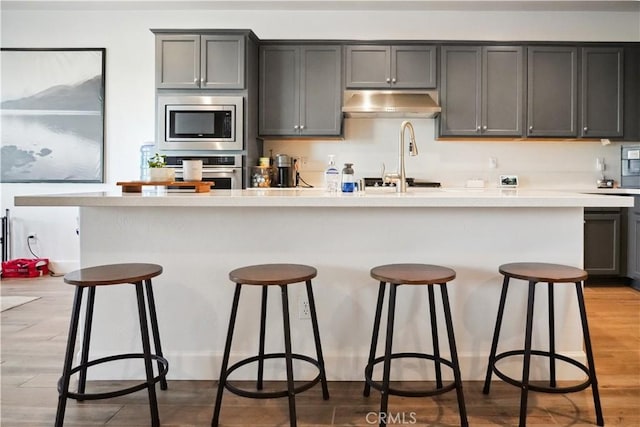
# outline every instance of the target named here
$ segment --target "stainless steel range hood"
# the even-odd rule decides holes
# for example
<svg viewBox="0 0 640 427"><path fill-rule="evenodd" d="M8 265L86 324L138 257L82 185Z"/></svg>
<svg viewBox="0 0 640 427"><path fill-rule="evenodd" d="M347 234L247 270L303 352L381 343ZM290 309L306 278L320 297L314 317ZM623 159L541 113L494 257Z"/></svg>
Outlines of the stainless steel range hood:
<svg viewBox="0 0 640 427"><path fill-rule="evenodd" d="M349 90L344 92L344 102L342 110L345 116L355 118L388 117L409 118L413 117L422 118L431 118L435 117L440 113L441 109L438 103L438 91L364 90Z"/></svg>

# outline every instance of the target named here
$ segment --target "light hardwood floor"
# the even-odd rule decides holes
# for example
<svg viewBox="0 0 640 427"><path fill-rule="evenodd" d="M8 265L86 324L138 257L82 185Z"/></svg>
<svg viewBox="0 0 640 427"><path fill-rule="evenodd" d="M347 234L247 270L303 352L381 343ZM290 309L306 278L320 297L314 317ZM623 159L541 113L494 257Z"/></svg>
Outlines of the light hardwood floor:
<svg viewBox="0 0 640 427"><path fill-rule="evenodd" d="M1 313L1 427L38 427L53 425L57 401L56 383L61 371L74 287L64 284L61 278L4 279L0 285L2 295L39 296L38 300ZM588 287L585 292L605 422L607 426L640 426L640 293L627 287ZM378 409L380 395L373 390L370 398L362 397L362 382L330 382L331 399L323 402L319 386L297 396L298 426L372 426L367 414ZM170 381L168 391L158 391L162 426L210 426L216 383L209 381ZM146 391L104 401L77 402L69 399L65 423L70 426L149 426L149 416ZM596 425L591 390L571 394L553 394L531 393L529 398L528 426L579 426ZM501 382L493 382L490 396L483 395L481 382L464 382L465 396L470 426L512 426L518 423L519 390ZM244 399L225 392L220 424L231 426L288 426L287 399L262 400ZM426 426L459 426L455 392L432 398L406 398L390 396L390 411L404 416L405 425ZM120 387L121 382L91 382L91 390Z"/></svg>

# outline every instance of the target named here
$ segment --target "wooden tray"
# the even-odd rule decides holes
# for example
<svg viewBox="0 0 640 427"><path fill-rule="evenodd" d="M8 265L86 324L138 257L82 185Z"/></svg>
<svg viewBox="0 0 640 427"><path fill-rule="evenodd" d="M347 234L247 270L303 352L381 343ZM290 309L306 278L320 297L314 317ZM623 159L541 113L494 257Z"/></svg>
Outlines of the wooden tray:
<svg viewBox="0 0 640 427"><path fill-rule="evenodd" d="M122 192L127 193L138 193L142 192L142 186L161 186L184 187L190 187L194 188L196 193L200 193L209 192L211 187L215 184L214 182L192 181L187 182L181 181L178 182L174 181L130 181L126 182L117 182L117 186L122 186Z"/></svg>

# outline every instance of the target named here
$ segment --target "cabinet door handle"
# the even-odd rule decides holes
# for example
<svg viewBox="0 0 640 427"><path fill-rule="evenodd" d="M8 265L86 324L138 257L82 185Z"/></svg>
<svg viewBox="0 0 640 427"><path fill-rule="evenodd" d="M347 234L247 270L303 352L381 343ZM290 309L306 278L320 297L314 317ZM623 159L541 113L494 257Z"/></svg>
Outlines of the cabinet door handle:
<svg viewBox="0 0 640 427"><path fill-rule="evenodd" d="M584 132L587 132L588 131L588 127L586 125L583 129Z"/></svg>
<svg viewBox="0 0 640 427"><path fill-rule="evenodd" d="M300 125L300 130L302 130L306 127L304 125Z"/></svg>
<svg viewBox="0 0 640 427"><path fill-rule="evenodd" d="M388 76L386 79L387 84L388 83L392 82L391 81L391 80Z"/></svg>
<svg viewBox="0 0 640 427"><path fill-rule="evenodd" d="M201 86L204 86L205 84L205 79L203 76L201 79Z"/></svg>
<svg viewBox="0 0 640 427"><path fill-rule="evenodd" d="M533 131L533 126L529 126L529 131Z"/></svg>
<svg viewBox="0 0 640 427"><path fill-rule="evenodd" d="M296 124L294 127L294 130L298 130L299 128L298 124L297 126Z"/></svg>
<svg viewBox="0 0 640 427"><path fill-rule="evenodd" d="M195 78L194 79L194 84L198 84L199 80L197 77Z"/></svg>
<svg viewBox="0 0 640 427"><path fill-rule="evenodd" d="M480 132L481 130L481 126L477 126L477 132Z"/></svg>
<svg viewBox="0 0 640 427"><path fill-rule="evenodd" d="M486 131L487 130L487 126L485 124L482 129L484 130L482 131Z"/></svg>
<svg viewBox="0 0 640 427"><path fill-rule="evenodd" d="M396 78L393 78L392 81L392 83L396 83Z"/></svg>

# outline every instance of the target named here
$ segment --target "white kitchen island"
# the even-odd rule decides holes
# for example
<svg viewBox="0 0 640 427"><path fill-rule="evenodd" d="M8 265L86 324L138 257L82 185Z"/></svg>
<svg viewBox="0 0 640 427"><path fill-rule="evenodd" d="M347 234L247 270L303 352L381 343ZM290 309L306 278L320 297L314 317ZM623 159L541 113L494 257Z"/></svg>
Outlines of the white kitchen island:
<svg viewBox="0 0 640 427"><path fill-rule="evenodd" d="M388 263L436 263L456 270L457 276L448 286L463 380L480 380L484 378L501 287L500 264L523 261L551 262L581 267L583 255L583 207L631 207L633 198L564 192L499 189L474 190L448 189L410 189L407 194L373 191L362 193L330 195L320 190L215 190L210 193L146 191L140 194L96 193L31 196L17 196L16 206L79 206L81 266L126 262L146 262L162 264L165 273L153 280L163 349L170 364L169 379L214 379L218 378L234 286L228 279L228 272L240 266L272 262L310 264L319 270L313 282L328 378L332 380L363 380L379 283L368 275L372 267ZM97 291L91 357L140 350L134 289L122 286ZM399 288L393 351L431 351L426 287ZM574 286L556 290L556 349L564 354L585 361ZM259 288L244 287L233 345L232 360L255 354L258 343ZM527 288L524 282L511 282L499 348L522 348ZM292 321L293 351L314 355L310 321L298 317L298 299L304 297L304 285L289 286ZM280 352L283 347L280 295L270 292L266 352ZM537 288L533 344L547 350L546 285ZM393 372L398 379L431 379L431 362L397 361ZM115 363L95 371L93 378L127 378L144 376L142 367ZM582 378L581 371L560 362L557 377L567 379ZM265 364L265 378L283 378L284 367L276 361ZM518 376L521 368L517 360L504 360L501 365L503 372ZM531 379L544 376L547 368L542 360L532 360ZM443 318L439 318L441 350L448 357ZM255 375L252 366L236 372L237 378L250 378Z"/></svg>

